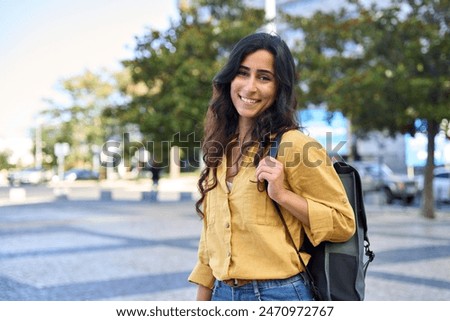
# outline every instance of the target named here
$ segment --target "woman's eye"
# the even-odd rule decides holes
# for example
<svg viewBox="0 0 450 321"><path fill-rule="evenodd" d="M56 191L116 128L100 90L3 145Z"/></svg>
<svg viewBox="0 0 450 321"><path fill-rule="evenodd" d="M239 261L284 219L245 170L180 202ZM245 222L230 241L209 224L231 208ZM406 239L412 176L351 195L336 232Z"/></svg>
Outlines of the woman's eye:
<svg viewBox="0 0 450 321"><path fill-rule="evenodd" d="M263 74L264 75L260 75L258 78L262 81L267 82L269 82L273 80L273 77L272 76Z"/></svg>

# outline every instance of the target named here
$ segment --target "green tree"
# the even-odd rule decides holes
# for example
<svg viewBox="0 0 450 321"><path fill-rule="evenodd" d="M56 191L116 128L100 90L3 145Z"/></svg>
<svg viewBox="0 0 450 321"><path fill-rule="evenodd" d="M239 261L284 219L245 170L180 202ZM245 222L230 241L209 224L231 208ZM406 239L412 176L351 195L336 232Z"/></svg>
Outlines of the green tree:
<svg viewBox="0 0 450 321"><path fill-rule="evenodd" d="M66 102L56 102L48 99L49 108L43 111L42 115L46 120L42 130L43 151L44 159L54 154L54 143L68 142L70 146L70 153L65 160L68 167L79 166L92 166L93 146L101 147L114 133L114 128L119 124L113 119L104 117L102 112L105 108L123 101L127 97L123 97L119 87L123 86L124 78L126 79L125 71L114 74L104 71L97 73L86 71L84 73L62 80L59 84L61 91L66 97ZM52 164L55 165L56 160L53 156Z"/></svg>
<svg viewBox="0 0 450 321"><path fill-rule="evenodd" d="M198 153L199 141L202 135L203 120L212 90L211 81L233 44L242 37L257 30L263 23L264 11L248 8L240 1L235 0L219 1L192 1L191 7L180 7L180 19L165 31L150 30L136 40L135 58L123 62L125 67L130 70L133 84L138 90L132 91L132 101L109 109L104 113L109 117L120 119L123 124L137 124L146 142L153 142L155 146L146 146L160 158L166 159L168 149L160 143L165 142L183 147L184 156L192 165Z"/></svg>
<svg viewBox="0 0 450 321"><path fill-rule="evenodd" d="M10 150L6 150L1 152L0 153L0 171L2 170L9 169L13 167L9 162L9 158L10 158L12 153Z"/></svg>
<svg viewBox="0 0 450 321"><path fill-rule="evenodd" d="M450 70L449 57L450 48L449 25L449 0L393 0L391 6L379 7L374 4L368 7L361 4L359 0L351 0L345 9L328 13L318 12L310 18L288 18L292 26L299 28L303 31L303 41L297 56L300 62L301 72L305 80L302 86L304 90L303 105L325 103L330 110L341 110L351 121L356 132L365 132L371 130L386 130L393 134L397 132L414 134L417 129L415 124L420 120L428 136L428 156L425 174L424 199L422 212L425 217L431 218L435 217L432 184L432 173L434 166L434 140L439 131L441 122L449 117Z"/></svg>

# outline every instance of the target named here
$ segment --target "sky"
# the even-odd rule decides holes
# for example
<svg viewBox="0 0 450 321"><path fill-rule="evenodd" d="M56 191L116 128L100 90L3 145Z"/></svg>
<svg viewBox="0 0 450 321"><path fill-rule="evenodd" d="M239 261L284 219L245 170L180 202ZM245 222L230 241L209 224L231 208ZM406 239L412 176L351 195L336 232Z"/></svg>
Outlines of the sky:
<svg viewBox="0 0 450 321"><path fill-rule="evenodd" d="M177 0L27 0L0 0L0 150L13 147L17 152L29 140L31 131L36 125L35 117L40 111L49 107L43 99L58 96L57 83L62 79L81 74L87 70L97 71L103 68L110 70L119 69L121 60L133 57L133 50L136 36L143 35L148 28L166 30L170 25L171 19L177 19Z"/></svg>

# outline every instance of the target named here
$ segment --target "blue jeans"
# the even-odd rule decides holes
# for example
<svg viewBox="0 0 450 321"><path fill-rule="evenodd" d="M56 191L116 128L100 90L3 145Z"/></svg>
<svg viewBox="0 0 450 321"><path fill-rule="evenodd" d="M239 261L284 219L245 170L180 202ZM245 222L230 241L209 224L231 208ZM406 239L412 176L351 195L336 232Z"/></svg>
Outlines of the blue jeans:
<svg viewBox="0 0 450 321"><path fill-rule="evenodd" d="M242 286L230 286L220 281L216 281L215 284L212 295L212 301L309 301L313 300L313 295L311 290L305 281L302 273L286 279L261 281L253 281Z"/></svg>

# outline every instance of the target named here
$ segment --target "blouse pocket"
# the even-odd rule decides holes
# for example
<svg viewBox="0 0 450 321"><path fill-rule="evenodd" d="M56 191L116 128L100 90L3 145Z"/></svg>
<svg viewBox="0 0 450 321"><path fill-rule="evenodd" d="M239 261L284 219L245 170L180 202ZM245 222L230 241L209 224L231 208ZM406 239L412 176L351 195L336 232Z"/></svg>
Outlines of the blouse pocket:
<svg viewBox="0 0 450 321"><path fill-rule="evenodd" d="M243 196L244 204L244 215L248 215L249 223L261 225L279 225L280 222L271 199L268 195L266 191L259 192L256 188L256 186L253 186L254 190L247 190Z"/></svg>

